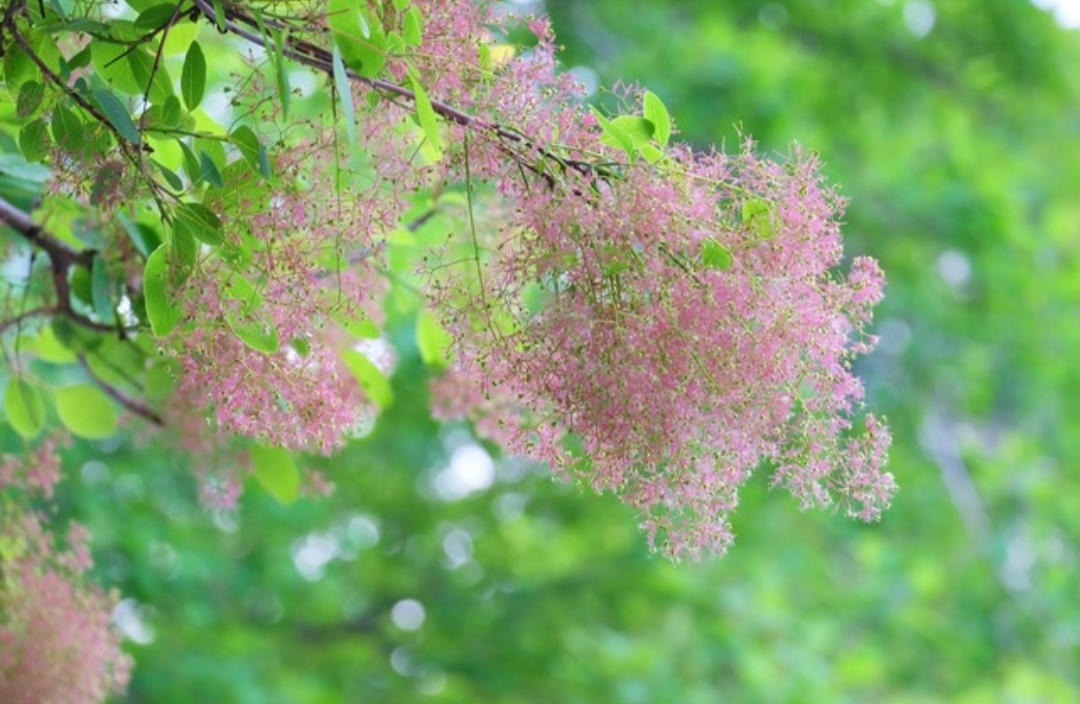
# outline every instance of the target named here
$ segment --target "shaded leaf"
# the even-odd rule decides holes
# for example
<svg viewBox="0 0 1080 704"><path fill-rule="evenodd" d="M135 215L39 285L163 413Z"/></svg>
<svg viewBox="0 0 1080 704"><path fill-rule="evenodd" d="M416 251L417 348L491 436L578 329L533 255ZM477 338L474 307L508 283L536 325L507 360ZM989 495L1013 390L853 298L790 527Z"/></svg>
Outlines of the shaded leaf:
<svg viewBox="0 0 1080 704"><path fill-rule="evenodd" d="M301 476L293 454L287 449L257 445L251 448L250 454L254 475L263 488L283 504L288 505L295 501L299 494Z"/></svg>
<svg viewBox="0 0 1080 704"><path fill-rule="evenodd" d="M98 89L93 92L93 96L107 119L113 126L121 137L132 144L137 145L141 144L141 135L128 110L118 98L110 91Z"/></svg>
<svg viewBox="0 0 1080 704"><path fill-rule="evenodd" d="M217 215L210 209L200 203L182 203L174 212L174 229L178 232L186 234L201 242L213 246L219 246L222 241L222 224Z"/></svg>

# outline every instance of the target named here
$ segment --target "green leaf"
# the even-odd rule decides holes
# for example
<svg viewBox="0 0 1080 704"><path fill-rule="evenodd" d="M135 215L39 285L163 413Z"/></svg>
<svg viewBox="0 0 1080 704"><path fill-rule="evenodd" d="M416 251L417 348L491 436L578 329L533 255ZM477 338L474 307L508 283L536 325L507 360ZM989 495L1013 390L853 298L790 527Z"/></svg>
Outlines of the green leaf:
<svg viewBox="0 0 1080 704"><path fill-rule="evenodd" d="M664 152L652 144L645 144L638 147L638 152L651 164L655 164L661 161L665 156Z"/></svg>
<svg viewBox="0 0 1080 704"><path fill-rule="evenodd" d="M186 142L178 141L182 152L184 168L192 185L195 186L204 181L202 167L198 158L190 146Z"/></svg>
<svg viewBox="0 0 1080 704"><path fill-rule="evenodd" d="M141 135L128 110L123 104L111 91L99 89L93 92L93 96L107 119L113 125L120 136L127 141L135 145L141 144Z"/></svg>
<svg viewBox="0 0 1080 704"><path fill-rule="evenodd" d="M157 4L148 8L139 14L134 23L135 28L143 32L150 32L158 29L166 25L177 13L177 6L174 4Z"/></svg>
<svg viewBox="0 0 1080 704"><path fill-rule="evenodd" d="M199 167L202 179L206 180L210 184L220 188L223 187L224 182L221 173L209 152L205 150L200 150L199 155Z"/></svg>
<svg viewBox="0 0 1080 704"><path fill-rule="evenodd" d="M670 139L671 129L670 117L666 108L658 96L646 90L643 100L643 108L644 118L651 122L653 126L653 139L661 146L665 146Z"/></svg>
<svg viewBox="0 0 1080 704"><path fill-rule="evenodd" d="M425 91L415 73L410 68L409 75L410 81L414 94L414 102L418 121L429 143L436 155L435 161L441 158L442 146L436 114Z"/></svg>
<svg viewBox="0 0 1080 704"><path fill-rule="evenodd" d="M292 504L299 495L301 476L293 454L284 448L256 445L251 448L250 455L255 477L265 490L284 505Z"/></svg>
<svg viewBox="0 0 1080 704"><path fill-rule="evenodd" d="M74 435L87 439L104 439L114 434L117 426L117 412L108 398L98 387L87 384L83 384L56 389L55 397L58 414L63 425Z"/></svg>
<svg viewBox="0 0 1080 704"><path fill-rule="evenodd" d="M95 73L113 88L129 95L142 94L145 85L140 86L127 58L127 52L134 53L139 49L133 50L123 44L100 41L91 41L90 46L92 62Z"/></svg>
<svg viewBox="0 0 1080 704"><path fill-rule="evenodd" d="M184 113L180 101L176 96L170 95L165 100L160 109L160 125L167 129L175 129L179 127L184 119Z"/></svg>
<svg viewBox="0 0 1080 704"><path fill-rule="evenodd" d="M364 317L361 318L350 315L340 310L331 311L331 318L343 330L350 335L358 338L367 339L377 339L380 335L380 331L378 327L370 318Z"/></svg>
<svg viewBox="0 0 1080 704"><path fill-rule="evenodd" d="M177 174L160 163L155 160L150 160L161 173L170 187L175 191L183 191L183 183Z"/></svg>
<svg viewBox="0 0 1080 704"><path fill-rule="evenodd" d="M376 15L369 16L363 9L364 3L358 3L353 0L328 0L327 20L335 46L339 49L345 65L360 75L366 77L375 77L386 63L386 35Z"/></svg>
<svg viewBox="0 0 1080 704"><path fill-rule="evenodd" d="M332 52L332 65L336 91L340 102L345 123L348 140L350 144L355 143L356 124L355 112L350 83L342 59L339 48L335 45Z"/></svg>
<svg viewBox="0 0 1080 704"><path fill-rule="evenodd" d="M169 397L174 390L179 374L179 364L174 358L154 358L154 364L145 372L145 392L148 399L155 400L163 400Z"/></svg>
<svg viewBox="0 0 1080 704"><path fill-rule="evenodd" d="M40 162L48 155L52 142L50 138L48 128L43 120L39 118L24 126L19 133L19 146L25 159L29 162Z"/></svg>
<svg viewBox="0 0 1080 704"><path fill-rule="evenodd" d="M343 360L354 376L367 396L380 410L384 410L392 404L394 399L393 391L389 381L379 368L366 355L354 350L345 350L342 354Z"/></svg>
<svg viewBox="0 0 1080 704"><path fill-rule="evenodd" d="M161 243L161 238L157 231L145 224L134 221L122 213L116 213L127 235L140 254L146 259Z"/></svg>
<svg viewBox="0 0 1080 704"><path fill-rule="evenodd" d="M733 262L733 258L729 250L723 245L710 237L702 242L702 263L706 268L713 269L726 270L730 268Z"/></svg>
<svg viewBox="0 0 1080 704"><path fill-rule="evenodd" d="M28 381L22 378L13 378L9 384L4 399L4 409L9 423L16 432L25 439L31 439L37 436L45 427L46 415L46 407L42 392Z"/></svg>
<svg viewBox="0 0 1080 704"><path fill-rule="evenodd" d="M351 0L329 0L327 11L327 21L335 47L338 48L343 60L351 67L358 71L362 68L363 46L360 42L361 34L359 4Z"/></svg>
<svg viewBox="0 0 1080 704"><path fill-rule="evenodd" d="M222 242L222 225L220 220L214 212L200 203L182 203L174 212L174 227L175 231L188 234L197 240L212 246L219 246Z"/></svg>
<svg viewBox="0 0 1080 704"><path fill-rule="evenodd" d="M53 109L51 121L53 140L62 150L70 152L82 152L86 145L86 131L82 122L74 112L62 105L58 105Z"/></svg>
<svg viewBox="0 0 1080 704"><path fill-rule="evenodd" d="M272 60L274 68L274 79L277 89L283 117L288 118L291 91L288 74L285 65L284 47L285 43L285 33L279 30L269 31L259 10L255 10L254 14L267 51Z"/></svg>
<svg viewBox="0 0 1080 704"><path fill-rule="evenodd" d="M273 354L281 348L277 329L272 322L261 317L262 295L253 284L244 277L234 272L229 274L222 289L225 296L242 304L238 310L233 310L226 314L226 320L236 336L250 348L268 354Z"/></svg>
<svg viewBox="0 0 1080 704"><path fill-rule="evenodd" d="M449 349L452 342L452 338L449 333L428 310L421 310L417 317L416 330L416 340L419 353L425 364L436 369L445 369L449 364Z"/></svg>
<svg viewBox="0 0 1080 704"><path fill-rule="evenodd" d="M164 243L152 253L147 260L144 272L144 294L147 315L154 335L159 338L168 335L179 323L183 316L183 310L174 304L174 287L171 260L171 247Z"/></svg>
<svg viewBox="0 0 1080 704"><path fill-rule="evenodd" d="M422 14L418 7L414 5L409 8L405 15L402 32L405 43L409 46L419 46L422 42L422 31L423 23Z"/></svg>
<svg viewBox="0 0 1080 704"><path fill-rule="evenodd" d="M744 202L741 209L741 215L742 221L753 233L762 238L767 239L774 237L776 232L772 206L767 200L754 198Z"/></svg>
<svg viewBox="0 0 1080 704"><path fill-rule="evenodd" d="M71 364L77 360L75 353L70 349L59 339L52 326L43 328L33 340L30 347L38 358L52 364Z"/></svg>
<svg viewBox="0 0 1080 704"><path fill-rule="evenodd" d="M134 50L127 53L126 58L128 69L138 89L131 94L141 97L145 96L156 104L162 103L166 97L173 94L173 86L172 81L164 66L156 62L156 57L142 50Z"/></svg>
<svg viewBox="0 0 1080 704"><path fill-rule="evenodd" d="M91 272L91 288L93 309L98 318L107 324L113 322L115 315L114 304L112 292L112 284L105 259L99 255L94 257Z"/></svg>
<svg viewBox="0 0 1080 704"><path fill-rule="evenodd" d="M654 130L653 123L645 118L634 116L622 115L611 120L611 124L615 126L630 138L634 145L635 150L640 147L649 144L653 136ZM609 143L610 146L618 147L621 144Z"/></svg>
<svg viewBox="0 0 1080 704"><path fill-rule="evenodd" d="M190 46L185 57L181 75L181 94L188 110L194 110L201 102L204 95L206 80L206 63L204 55L199 43L195 41Z"/></svg>
<svg viewBox="0 0 1080 704"><path fill-rule="evenodd" d="M22 85L19 90L16 105L16 116L20 119L25 119L30 117L36 113L45 95L45 89L44 85L36 81L28 81Z"/></svg>
<svg viewBox="0 0 1080 704"><path fill-rule="evenodd" d="M270 169L267 152L252 129L245 125L240 125L230 135L230 139L240 152L245 162L253 172L259 173L266 178L270 178Z"/></svg>
<svg viewBox="0 0 1080 704"><path fill-rule="evenodd" d="M589 106L602 131L601 142L610 146L623 149L628 157L632 158L635 151L633 139L610 120L605 117L595 107Z"/></svg>

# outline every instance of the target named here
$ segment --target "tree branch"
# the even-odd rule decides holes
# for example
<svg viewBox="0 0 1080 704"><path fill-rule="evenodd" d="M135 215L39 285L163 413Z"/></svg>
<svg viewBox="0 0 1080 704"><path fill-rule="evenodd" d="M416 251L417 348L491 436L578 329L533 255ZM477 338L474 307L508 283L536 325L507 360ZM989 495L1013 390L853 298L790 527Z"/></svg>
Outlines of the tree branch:
<svg viewBox="0 0 1080 704"><path fill-rule="evenodd" d="M71 305L68 275L71 268L80 267L90 271L95 253L91 250L77 250L49 233L41 226L34 222L29 213L18 208L0 196L0 223L5 224L22 236L33 246L45 252L49 259L54 287L57 297L56 305L39 307L22 313L14 318L0 322L0 333L28 318L44 315L63 315L82 327L100 332L123 332L127 328L120 328L95 321L75 311Z"/></svg>
<svg viewBox="0 0 1080 704"><path fill-rule="evenodd" d="M503 150L516 162L543 179L551 187L555 186L555 177L509 146L508 142L533 151L542 159L551 161L564 169L571 168L586 177L608 178L612 176L588 161L565 158L534 142L525 134L499 124L483 120L440 100L431 98L429 102L433 110L447 121L466 128L486 132L495 136L503 146ZM309 42L287 36L282 51L284 56L329 76L333 75L332 54L325 49ZM226 31L240 37L268 51L272 50L258 29L257 21L232 5L225 5L223 23ZM362 76L347 68L346 74L350 80L378 91L395 95L415 103L415 91L390 81ZM219 27L217 15L209 0L193 0L195 7L211 23ZM279 30L285 28L270 20L266 25Z"/></svg>
<svg viewBox="0 0 1080 704"><path fill-rule="evenodd" d="M93 252L89 250L79 251L48 233L39 225L32 220L30 214L18 208L0 196L0 220L28 240L31 244L47 253L54 267L62 267L66 270L74 265L88 269L92 267Z"/></svg>
<svg viewBox="0 0 1080 704"><path fill-rule="evenodd" d="M165 421L156 411L130 397L111 384L103 380L88 364L83 354L78 354L77 358L81 365L94 381L104 392L127 410L161 427L165 427Z"/></svg>

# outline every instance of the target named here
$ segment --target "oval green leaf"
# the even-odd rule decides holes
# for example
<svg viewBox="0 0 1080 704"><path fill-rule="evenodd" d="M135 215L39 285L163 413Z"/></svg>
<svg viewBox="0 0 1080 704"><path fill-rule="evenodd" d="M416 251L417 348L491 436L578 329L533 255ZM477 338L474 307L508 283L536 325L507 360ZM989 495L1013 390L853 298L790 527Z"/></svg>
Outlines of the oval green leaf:
<svg viewBox="0 0 1080 704"><path fill-rule="evenodd" d="M299 494L301 476L294 457L287 449L257 445L251 448L250 456L255 477L266 491L283 504L288 505L295 501Z"/></svg>
<svg viewBox="0 0 1080 704"><path fill-rule="evenodd" d="M137 145L141 144L141 135L128 110L123 104L111 91L101 89L93 91L93 96L107 119L113 126L121 137L132 144Z"/></svg>
<svg viewBox="0 0 1080 704"><path fill-rule="evenodd" d="M183 66L181 76L181 93L185 104L189 110L193 110L200 104L205 92L206 76L206 63L204 54L198 42L194 40L188 49Z"/></svg>
<svg viewBox="0 0 1080 704"><path fill-rule="evenodd" d="M170 256L171 248L167 245L161 245L151 254L147 260L144 272L144 293L147 314L154 335L159 338L168 335L179 323L182 317L182 310L173 303L173 288L170 273Z"/></svg>
<svg viewBox="0 0 1080 704"><path fill-rule="evenodd" d="M74 435L88 439L101 439L109 437L117 430L117 413L111 401L98 387L87 384L59 388L55 393L55 397L58 414L63 425Z"/></svg>
<svg viewBox="0 0 1080 704"><path fill-rule="evenodd" d="M733 262L733 258L729 250L723 245L713 239L709 238L704 241L702 245L702 262L705 267L709 269L713 269L726 270L730 268Z"/></svg>
<svg viewBox="0 0 1080 704"><path fill-rule="evenodd" d="M660 99L653 92L646 91L643 98L643 108L644 118L653 124L653 138L660 146L665 146L670 138L671 130L670 117L666 108Z"/></svg>
<svg viewBox="0 0 1080 704"><path fill-rule="evenodd" d="M428 310L421 310L417 317L416 339L419 353L424 363L430 367L442 369L449 365L449 349L453 338Z"/></svg>
<svg viewBox="0 0 1080 704"><path fill-rule="evenodd" d="M42 392L28 381L22 378L13 378L9 384L4 399L4 409L8 422L16 432L25 439L33 439L45 428L46 408Z"/></svg>
<svg viewBox="0 0 1080 704"><path fill-rule="evenodd" d="M200 203L182 203L174 213L174 228L176 232L191 236L199 241L212 246L219 246L222 242L222 225L220 220L214 212Z"/></svg>
<svg viewBox="0 0 1080 704"><path fill-rule="evenodd" d="M366 356L354 350L347 350L342 353L343 360L367 396L380 410L384 410L393 403L394 395L390 382L380 369Z"/></svg>
<svg viewBox="0 0 1080 704"><path fill-rule="evenodd" d="M52 142L45 121L39 118L24 126L19 133L19 146L25 159L29 162L40 162L48 155Z"/></svg>
<svg viewBox="0 0 1080 704"><path fill-rule="evenodd" d="M435 155L435 161L441 158L442 147L437 118L430 101L416 74L410 69L409 74L410 81L414 94L414 102L418 121Z"/></svg>

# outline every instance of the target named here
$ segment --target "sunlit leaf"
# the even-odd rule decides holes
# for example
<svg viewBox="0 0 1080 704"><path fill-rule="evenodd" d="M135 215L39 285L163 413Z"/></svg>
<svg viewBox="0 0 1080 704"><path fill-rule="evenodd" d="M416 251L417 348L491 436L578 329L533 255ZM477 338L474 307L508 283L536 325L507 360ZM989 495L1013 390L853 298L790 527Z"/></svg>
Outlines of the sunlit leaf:
<svg viewBox="0 0 1080 704"><path fill-rule="evenodd" d="M447 367L449 363L449 350L452 340L450 334L436 319L428 310L421 310L417 316L416 327L416 338L418 349L422 359L428 366L440 369Z"/></svg>
<svg viewBox="0 0 1080 704"><path fill-rule="evenodd" d="M664 146L669 142L671 131L671 124L670 117L666 108L660 99L653 92L646 91L643 98L643 108L644 118L651 122L653 127L652 137L660 146Z"/></svg>
<svg viewBox="0 0 1080 704"><path fill-rule="evenodd" d="M73 435L88 439L102 439L111 436L117 429L117 414L112 402L98 387L86 383L62 388L55 390L55 399L58 414L62 423Z"/></svg>
<svg viewBox="0 0 1080 704"><path fill-rule="evenodd" d="M44 429L46 417L46 407L43 392L25 378L17 377L10 380L4 399L4 411L10 426L22 437L28 439L34 438Z"/></svg>
<svg viewBox="0 0 1080 704"><path fill-rule="evenodd" d="M293 503L299 495L301 476L295 458L290 451L282 448L258 445L251 447L250 454L254 476L263 488L280 502L286 505Z"/></svg>
<svg viewBox="0 0 1080 704"><path fill-rule="evenodd" d="M366 355L354 350L347 350L342 353L342 358L346 365L352 373L369 399L378 406L380 410L384 410L393 403L394 397L393 390L389 381L380 369Z"/></svg>
<svg viewBox="0 0 1080 704"><path fill-rule="evenodd" d="M182 310L175 304L170 262L171 247L163 244L155 250L147 260L144 272L144 294L147 313L154 335L160 337L168 335L179 323L183 314Z"/></svg>
<svg viewBox="0 0 1080 704"><path fill-rule="evenodd" d="M733 258L729 250L723 245L711 238L704 240L702 247L702 263L706 268L724 270L730 268L733 262Z"/></svg>
<svg viewBox="0 0 1080 704"><path fill-rule="evenodd" d="M188 110L194 110L201 102L204 95L206 80L206 63L204 54L198 42L194 40L188 49L182 69L181 78L181 94Z"/></svg>
<svg viewBox="0 0 1080 704"><path fill-rule="evenodd" d="M351 87L339 49L335 44L332 53L332 66L335 85L342 111L342 115L345 122L347 136L350 144L355 143L356 135L356 119Z"/></svg>
<svg viewBox="0 0 1080 704"><path fill-rule="evenodd" d="M442 143L436 114L426 93L415 73L410 72L409 76L414 95L414 100L417 118L429 145L441 159Z"/></svg>

